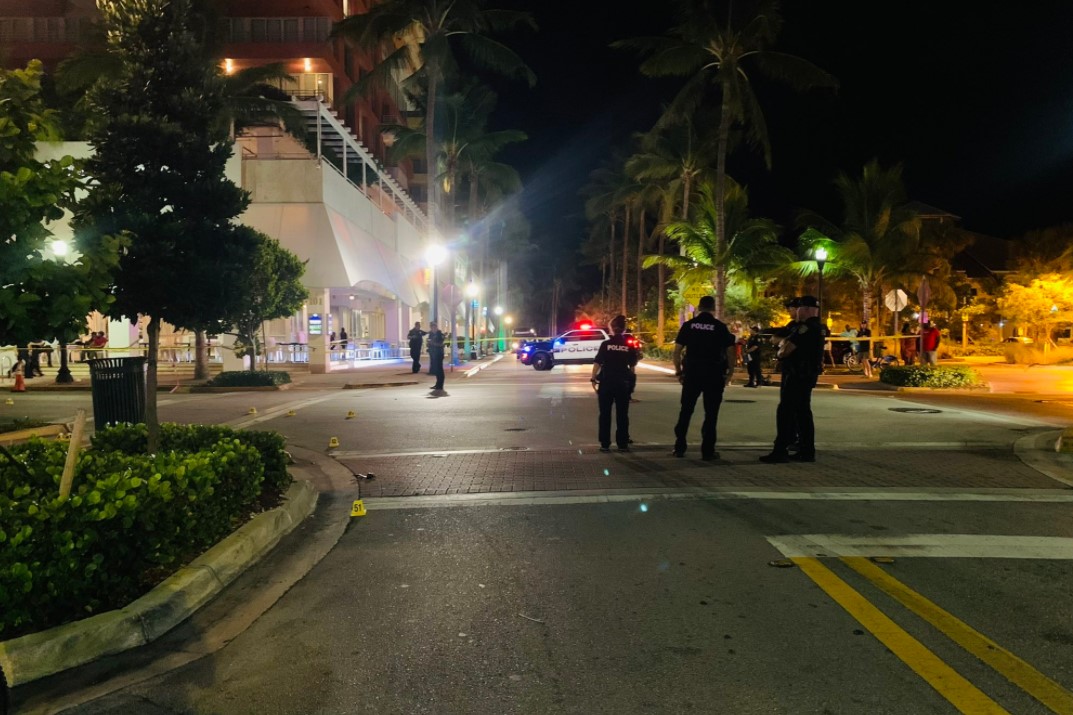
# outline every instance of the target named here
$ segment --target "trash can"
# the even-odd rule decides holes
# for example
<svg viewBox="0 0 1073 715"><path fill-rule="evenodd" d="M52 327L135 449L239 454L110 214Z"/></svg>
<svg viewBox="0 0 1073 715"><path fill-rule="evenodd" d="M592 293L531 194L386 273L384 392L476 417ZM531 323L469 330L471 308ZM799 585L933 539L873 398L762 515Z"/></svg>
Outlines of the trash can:
<svg viewBox="0 0 1073 715"><path fill-rule="evenodd" d="M145 421L146 375L147 363L146 357L132 357L114 358L88 359L90 373L95 430L101 430L109 424L122 423L141 423Z"/></svg>

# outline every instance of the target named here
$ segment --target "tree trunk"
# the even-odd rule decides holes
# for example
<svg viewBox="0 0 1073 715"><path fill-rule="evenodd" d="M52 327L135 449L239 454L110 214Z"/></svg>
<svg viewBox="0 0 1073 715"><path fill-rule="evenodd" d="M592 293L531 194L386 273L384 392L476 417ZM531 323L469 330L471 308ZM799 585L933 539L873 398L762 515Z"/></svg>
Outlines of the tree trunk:
<svg viewBox="0 0 1073 715"><path fill-rule="evenodd" d="M628 293L627 289L628 283L628 250L631 219L631 203L627 202L625 208L624 227L622 243L621 284L620 307L620 314L626 315L627 311Z"/></svg>
<svg viewBox="0 0 1073 715"><path fill-rule="evenodd" d="M195 357L194 380L205 380L209 378L208 359L208 348L205 331L201 330L195 330Z"/></svg>
<svg viewBox="0 0 1073 715"><path fill-rule="evenodd" d="M435 137L435 115L438 85L438 68L426 63L428 75L427 101L425 123L426 145L427 197L427 208L429 228L429 235L435 236L439 219L439 193L436 179L436 167L437 145Z"/></svg>
<svg viewBox="0 0 1073 715"><path fill-rule="evenodd" d="M638 247L636 259L636 306L637 304L636 319L639 331L643 309L642 263L644 253L646 220L645 209L641 207L638 225Z"/></svg>
<svg viewBox="0 0 1073 715"><path fill-rule="evenodd" d="M716 220L716 248L718 261L714 278L715 298L716 303L715 314L718 319L723 320L725 312L726 276L726 250L727 246L725 210L726 157L728 149L728 139L730 122L729 103L729 86L723 84L721 113L717 141L717 158L715 196Z"/></svg>
<svg viewBox="0 0 1073 715"><path fill-rule="evenodd" d="M681 221L688 222L692 176L691 172L685 171L682 176L683 186ZM683 295L684 291L684 284L679 279L678 286L680 299L682 306L679 312L679 317L678 322L680 327L685 321L685 303ZM683 244L679 244L679 256L685 256L686 252Z"/></svg>
<svg viewBox="0 0 1073 715"><path fill-rule="evenodd" d="M665 342L665 337L666 323L665 319L666 285L665 267L661 262L657 267L657 345L662 346ZM661 257L664 253L665 249L665 235L662 229L659 229L659 237L658 252Z"/></svg>
<svg viewBox="0 0 1073 715"><path fill-rule="evenodd" d="M611 213L610 220L610 239L608 255L609 259L608 305L613 302L614 294L614 287L616 283L615 240L615 222L616 216Z"/></svg>
<svg viewBox="0 0 1073 715"><path fill-rule="evenodd" d="M145 410L147 432L148 454L154 454L159 451L160 443L160 427L157 406L157 358L159 350L160 328L160 319L154 315L150 319L147 327L148 347L146 381Z"/></svg>

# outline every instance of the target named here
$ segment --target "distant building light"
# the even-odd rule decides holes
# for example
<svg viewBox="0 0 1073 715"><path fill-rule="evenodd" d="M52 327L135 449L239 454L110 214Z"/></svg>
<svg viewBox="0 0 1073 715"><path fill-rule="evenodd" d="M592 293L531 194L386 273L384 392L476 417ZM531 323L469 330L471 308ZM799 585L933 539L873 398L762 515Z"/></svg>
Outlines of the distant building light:
<svg viewBox="0 0 1073 715"><path fill-rule="evenodd" d="M224 63L224 67L225 73L229 75L233 74L234 70L234 64L232 58L225 58Z"/></svg>
<svg viewBox="0 0 1073 715"><path fill-rule="evenodd" d="M312 62L311 58L304 58L304 72L312 72Z"/></svg>

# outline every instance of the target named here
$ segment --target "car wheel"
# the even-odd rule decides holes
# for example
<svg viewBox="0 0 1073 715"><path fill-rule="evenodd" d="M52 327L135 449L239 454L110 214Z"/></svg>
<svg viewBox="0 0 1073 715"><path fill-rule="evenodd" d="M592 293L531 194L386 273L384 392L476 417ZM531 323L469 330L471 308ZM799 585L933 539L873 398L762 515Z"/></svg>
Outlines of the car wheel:
<svg viewBox="0 0 1073 715"><path fill-rule="evenodd" d="M550 357L544 353L540 353L532 358L532 364L535 370L540 371L550 369L552 367Z"/></svg>
<svg viewBox="0 0 1073 715"><path fill-rule="evenodd" d="M858 359L857 355L850 351L844 354L843 359L843 363L846 367L851 368L856 367L858 363Z"/></svg>

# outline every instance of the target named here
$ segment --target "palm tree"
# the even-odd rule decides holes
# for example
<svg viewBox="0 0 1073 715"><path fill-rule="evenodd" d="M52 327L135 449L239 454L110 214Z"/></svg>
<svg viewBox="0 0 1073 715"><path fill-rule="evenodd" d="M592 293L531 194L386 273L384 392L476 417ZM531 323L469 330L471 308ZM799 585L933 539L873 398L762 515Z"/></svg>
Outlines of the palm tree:
<svg viewBox="0 0 1073 715"><path fill-rule="evenodd" d="M482 0L384 0L373 5L367 12L350 16L335 25L332 34L369 52L378 52L385 47L394 48L346 93L343 101L349 101L358 94L393 86L398 75L413 72L413 77L423 88L425 115L424 126L427 169L432 175L439 152L440 136L436 121L441 111L440 103L441 87L456 66L454 52L457 47L478 65L502 75L520 77L533 84L536 77L515 52L486 34L509 30L519 25L536 26L529 13L484 8ZM430 227L435 229L438 219L440 196L436 182L429 181L428 210Z"/></svg>
<svg viewBox="0 0 1073 715"><path fill-rule="evenodd" d="M651 255L646 258L645 267L661 264L671 268L684 286L704 285L712 281L719 266L725 266L729 283L738 287L751 299L758 299L771 279L793 261L793 253L778 243L780 228L770 219L749 217L747 191L731 179L726 188L724 207L726 213L724 224L730 238L722 252L716 234L719 217L714 184L706 181L699 188L694 220L676 222L665 227L666 234L684 248L684 256Z"/></svg>
<svg viewBox="0 0 1073 715"><path fill-rule="evenodd" d="M714 190L717 215L716 233L717 253L724 254L727 236L722 210L726 191L726 162L732 128L741 127L749 141L763 150L766 165L771 166L771 154L765 119L751 85L753 72L784 81L800 91L814 87L837 87L836 79L806 60L793 55L770 51L783 25L776 0L740 0L734 13L734 3L727 3L726 18L719 17L709 3L679 0L679 22L664 37L645 37L617 42L613 46L638 49L645 58L639 68L646 76L686 76L687 80L666 110L660 124L665 125L690 120L712 90L719 91L720 110L717 135L716 177ZM716 314L722 316L726 284L726 266L717 266L715 278Z"/></svg>
<svg viewBox="0 0 1073 715"><path fill-rule="evenodd" d="M627 160L626 171L637 180L654 182L664 187L660 221L663 226L672 221L677 207L679 221L685 221L689 219L691 198L697 182L707 177L710 172L709 167L716 157L717 146L711 135L697 134L692 120L685 123L656 128L638 138L641 149ZM662 344L665 327L665 284L662 263L660 268L658 302L657 333ZM664 251L663 240L664 236L661 231L659 253ZM680 248L680 255L684 255L684 249Z"/></svg>
<svg viewBox="0 0 1073 715"><path fill-rule="evenodd" d="M799 226L806 229L800 240L802 249L810 256L817 245L823 244L829 247L829 258L825 273L836 277L840 274L852 275L860 284L862 291L862 315L865 322L870 322L876 296L884 285L900 277L919 274L921 267L917 261L921 237L921 222L919 217L908 205L900 164L886 170L875 159L865 165L858 179L841 172L834 181L844 207L841 222L835 223L814 212L804 212L796 219ZM816 264L808 259L799 265L805 272Z"/></svg>

